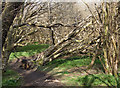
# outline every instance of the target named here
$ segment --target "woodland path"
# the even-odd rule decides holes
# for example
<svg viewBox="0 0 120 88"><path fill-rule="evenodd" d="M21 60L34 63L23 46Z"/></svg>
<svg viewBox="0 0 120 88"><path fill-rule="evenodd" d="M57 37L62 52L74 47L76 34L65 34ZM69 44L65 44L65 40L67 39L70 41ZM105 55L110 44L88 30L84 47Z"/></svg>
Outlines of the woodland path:
<svg viewBox="0 0 120 88"><path fill-rule="evenodd" d="M10 64L10 68L18 72L18 74L19 74L23 81L22 86L33 86L37 87L44 86L50 86L48 87L52 86L50 87L59 86L63 86L65 85L61 83L61 82L50 75L47 74L47 73L39 71L40 70L36 70L38 69L36 68L30 70L26 70L22 69L18 66L20 66L20 61L16 63L16 61L12 61Z"/></svg>

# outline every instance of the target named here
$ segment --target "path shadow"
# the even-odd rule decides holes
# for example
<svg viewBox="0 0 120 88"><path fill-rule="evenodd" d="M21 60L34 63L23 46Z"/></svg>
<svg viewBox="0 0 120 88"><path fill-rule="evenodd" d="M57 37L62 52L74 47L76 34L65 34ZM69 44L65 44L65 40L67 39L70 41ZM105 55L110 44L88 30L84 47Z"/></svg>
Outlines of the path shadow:
<svg viewBox="0 0 120 88"><path fill-rule="evenodd" d="M30 70L26 70L19 68L19 66L20 62L19 62L16 64L17 63L10 65L10 67L13 71L14 70L19 73L20 77L22 77L23 82L22 83L21 87L24 86L37 86L35 87L39 86L37 87L42 86L42 87L45 86L61 86L65 85L59 82L61 81L59 81L50 75L46 74L48 73L42 72L40 71L36 68Z"/></svg>

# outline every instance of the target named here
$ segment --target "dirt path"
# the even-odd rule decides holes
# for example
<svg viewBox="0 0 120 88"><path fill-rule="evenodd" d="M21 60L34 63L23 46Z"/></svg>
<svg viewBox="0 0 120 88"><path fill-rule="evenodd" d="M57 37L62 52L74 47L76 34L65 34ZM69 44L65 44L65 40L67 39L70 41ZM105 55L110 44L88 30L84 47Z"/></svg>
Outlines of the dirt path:
<svg viewBox="0 0 120 88"><path fill-rule="evenodd" d="M44 72L42 72L38 70L36 69L38 68L35 68L31 70L24 70L20 68L19 69L20 63L21 62L14 63L16 62L12 62L10 65L10 66L13 70L17 71L22 78L23 79L23 83L22 86L63 86L63 84L58 80Z"/></svg>

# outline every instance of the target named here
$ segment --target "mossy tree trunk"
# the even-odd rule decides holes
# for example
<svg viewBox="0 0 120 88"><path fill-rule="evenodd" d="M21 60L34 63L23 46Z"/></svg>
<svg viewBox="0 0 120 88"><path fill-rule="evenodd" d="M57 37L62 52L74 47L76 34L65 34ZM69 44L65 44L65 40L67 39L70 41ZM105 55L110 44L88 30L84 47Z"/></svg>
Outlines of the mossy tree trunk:
<svg viewBox="0 0 120 88"><path fill-rule="evenodd" d="M119 7L117 5L117 1L116 3L112 2L114 3L110 3L104 2L102 5L102 10L101 17L102 21L101 25L102 25L101 29L101 33L102 37L101 38L102 42L101 43L103 46L104 59L105 63L104 65L105 67L105 73L108 74L115 75L113 76L118 77L117 72L118 74L118 66L119 58L120 46L119 42L120 44L120 37L119 33L120 35L119 26L119 15L120 17L119 11Z"/></svg>
<svg viewBox="0 0 120 88"><path fill-rule="evenodd" d="M9 36L12 34L11 31L9 31L12 24L14 20L14 19L18 13L20 9L24 2L6 2L4 9L2 12L2 48L3 46L2 51L2 61L3 69L5 70L6 69L10 54L11 54L12 50L14 47L13 42L12 44L13 40L12 42L12 36Z"/></svg>
<svg viewBox="0 0 120 88"><path fill-rule="evenodd" d="M117 77L118 65L119 60L120 46L120 38L119 21L119 14L120 10L118 6L117 8L117 2L107 3L109 2L103 2L100 11L98 11L98 15L93 16L92 25L97 29L99 29L100 39L100 41L98 45L102 47L102 49L101 50L101 48L96 51L99 51L95 54L92 55L94 55L91 64L94 64L95 59L100 50L100 54L102 50L104 55L104 59L102 63L103 66L106 74L110 74L115 76L116 77ZM84 44L85 45L75 48L68 51L64 51L64 47L68 46L74 41L72 40L76 35L76 33L82 32L80 31L87 29L85 28L91 26L89 25L85 27L84 28L81 24L77 30L77 28L70 32L67 37L62 40L57 44L56 44L53 46L49 47L46 51L41 53L39 59L39 60L41 59L42 60L41 63L45 63L51 61L56 58L62 55L66 55L78 50L82 51L83 49L83 48L87 47L90 43L89 42L93 42L92 40L88 42L85 40L82 40L88 43L86 46L85 43L81 42L79 42ZM90 40L89 36L87 39L88 40ZM93 40L96 42L97 44L97 40ZM87 24L86 22L84 25ZM102 62L102 59L101 60Z"/></svg>
<svg viewBox="0 0 120 88"><path fill-rule="evenodd" d="M7 2L5 5L4 9L2 13L2 47L4 45L7 35L8 32L10 27L11 26L16 15L19 11L21 6L23 3L24 2Z"/></svg>

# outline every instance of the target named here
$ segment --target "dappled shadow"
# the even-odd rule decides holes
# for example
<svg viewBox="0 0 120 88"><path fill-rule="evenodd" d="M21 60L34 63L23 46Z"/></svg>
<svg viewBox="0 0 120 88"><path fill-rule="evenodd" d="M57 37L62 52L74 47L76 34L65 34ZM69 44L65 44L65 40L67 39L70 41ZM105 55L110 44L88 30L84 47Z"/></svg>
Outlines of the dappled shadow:
<svg viewBox="0 0 120 88"><path fill-rule="evenodd" d="M23 85L29 86L34 85L44 86L47 85L47 86L50 85L56 85L56 84L61 86L62 85L59 80L55 81L57 80L53 77L62 77L63 75L70 74L75 72L79 72L80 74L84 76L89 74L85 73L84 74L82 69L84 69L82 68L86 69L86 66L83 67L83 66L80 68L81 67L77 67L76 63L76 62L71 64L74 65L71 69L70 67L69 69L64 71L64 70L57 72L53 73L55 74L48 75L49 72L53 70L53 69L58 67L62 64L66 64L68 62L74 62L74 60L79 61L79 59L83 60L79 62L78 61L77 64L80 63L79 64L83 63L84 60L85 63L83 64L87 65L91 62L90 61L88 62L85 60L86 58L90 60L91 60L91 57L89 56L85 56L79 57L81 56L76 56L72 57L70 56L66 58L62 57L61 58L63 59L58 58L60 59L53 60L53 61L48 63L44 66L39 66L37 70L33 69L29 70L25 70L18 68L14 69L23 76L24 80L25 81ZM30 53L29 54L33 53L34 50L38 49L39 50L43 49L43 47L37 48L39 47L35 45L35 47L30 45L31 46L24 47L20 50L16 51L18 52L24 52L24 51L26 52L31 50L32 52L28 52ZM35 58L37 54L32 56L26 57L22 57L20 58L33 59ZM17 61L16 66L15 65L15 64L12 66L16 67L17 67L19 63ZM91 70L91 73L96 74L99 72L92 72ZM17 56L21 56L23 55L19 55ZM17 53L19 54L21 53ZM46 46L45 47L46 49ZM60 74L62 75L59 75ZM56 75L58 76L55 76Z"/></svg>
<svg viewBox="0 0 120 88"><path fill-rule="evenodd" d="M16 67L16 71L22 75L24 79L24 84L22 85L27 86L34 86L32 85L37 86L35 85L40 86L61 86L65 85L63 84L58 80L53 77L54 76L59 78L63 76L63 75L67 75L71 76L71 73L77 72L81 74L77 76L85 76L83 80L82 78L82 82L85 87L87 86L87 88L89 87L90 88L95 81L97 79L101 81L106 85L108 86L112 86L113 85L109 83L109 84L103 80L96 76L94 76L94 74L98 74L100 72L96 70L98 69L91 69L87 70L86 66L77 67L77 66L64 71L63 69L63 71L55 72L54 74L48 75L47 73L51 71L55 68L64 63L67 63L67 61L71 61L80 59L84 59L85 57L74 57L70 58L64 59L59 59L51 62L46 65L47 66L41 66L37 69L27 70L25 70L17 68ZM15 65L15 64L12 65L15 67L19 66L18 65L18 62L16 66ZM36 56L32 56L34 57L30 57L27 59L33 58ZM81 79L79 80L78 78L78 81L81 81ZM90 79L89 77L90 75Z"/></svg>
<svg viewBox="0 0 120 88"><path fill-rule="evenodd" d="M38 68L44 71L48 72L52 70L62 64L66 63L70 61L81 59L85 59L89 57L90 56L77 57L79 56L75 56L73 57L69 57L65 59L59 59L53 60L53 61L48 63L44 66L41 66ZM63 58L64 58L64 57L63 56Z"/></svg>
<svg viewBox="0 0 120 88"><path fill-rule="evenodd" d="M30 70L26 70L19 68L20 62L16 63L18 64L11 64L10 67L12 69L19 73L19 74L22 78L24 82L23 82L22 86L61 86L65 85L61 83L61 82L50 75L47 74L47 73L39 71L40 70L36 70L38 69L36 68Z"/></svg>
<svg viewBox="0 0 120 88"><path fill-rule="evenodd" d="M49 84L46 80L50 79L53 80L54 78L50 76L43 72L37 70L35 71L34 71L30 73L25 75L24 73L24 84L22 85L26 86L30 86L33 85L42 86L49 85Z"/></svg>
<svg viewBox="0 0 120 88"><path fill-rule="evenodd" d="M109 83L102 79L101 79L98 77L94 75L90 74L91 75L87 75L83 78L83 82L82 80L84 86L86 87L84 88L92 88L93 85L92 85L96 79L102 82L102 83L106 85L106 88L109 87L107 88L112 88L116 86L111 84L113 83L109 82Z"/></svg>
<svg viewBox="0 0 120 88"><path fill-rule="evenodd" d="M28 56L34 56L34 55L43 51L49 47L50 46L46 44L42 44L40 45L27 45L22 47L18 47L14 50L13 51L10 56L10 58L11 60L16 58L20 58L24 56L28 58L30 57ZM33 57L33 59L34 59L34 58Z"/></svg>
<svg viewBox="0 0 120 88"><path fill-rule="evenodd" d="M120 87L119 82L118 84L119 80L120 79L116 80L114 76L110 75L103 74L99 75L101 74L97 75L93 74L90 72L84 69L81 69L87 73L87 75L85 75L85 76L82 80L82 82L85 88L91 88L95 85L93 85L95 81L96 83L96 80L100 80L98 81L100 82L106 86L106 88L108 87L109 88L115 88L115 86L118 88ZM81 79L81 78L77 80L80 81L81 81ZM113 82L114 79L116 83ZM81 70L77 70L80 71L81 73ZM101 76L102 76L102 77L101 78ZM97 84L97 86L98 86L98 85Z"/></svg>
<svg viewBox="0 0 120 88"><path fill-rule="evenodd" d="M68 69L69 71L69 72L73 73L73 72L80 72L80 73L83 71L81 69L81 72L80 71L81 68L87 69L87 67L91 61L91 57L92 56L86 56L80 57L76 56L74 57L70 57L65 59L61 59L53 60L53 61L48 63L44 66L39 66L38 70L39 69L42 71L49 72L53 70L53 69L59 67L62 63L62 65L65 64L70 61L72 63L70 65L73 67ZM99 67L98 69L95 65L95 67L89 70L91 70L91 73L96 74L100 72ZM84 65L79 65L79 68L78 65L76 63L75 61L75 63L71 61L78 60L80 59L83 60L82 62L80 60L80 63L78 61L77 63L80 64L81 64L84 60L85 64L84 62ZM88 58L90 59L90 62L85 61L87 62L85 62L84 59L85 59ZM93 70L92 69L94 69L94 73ZM58 73L57 71L56 75ZM61 70L60 72L62 72ZM63 72L64 74L64 71Z"/></svg>

